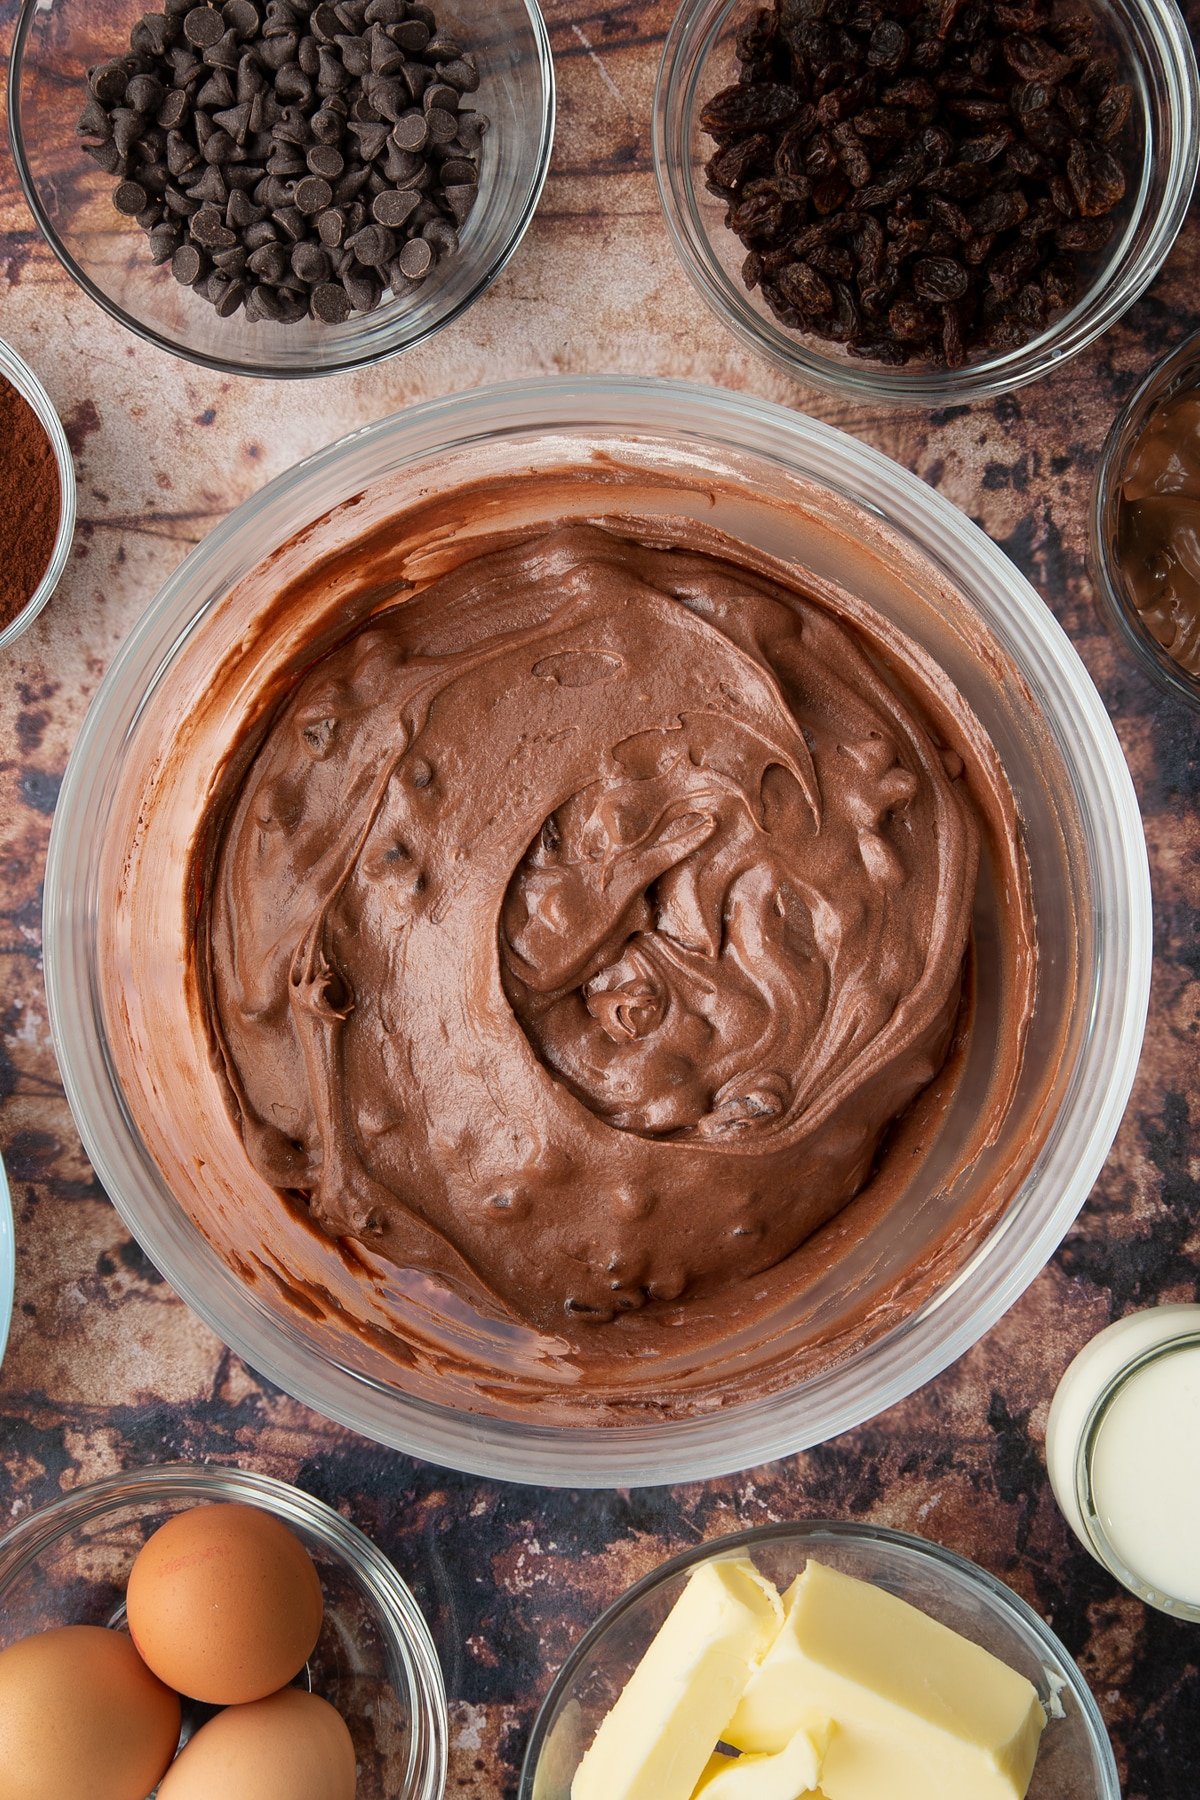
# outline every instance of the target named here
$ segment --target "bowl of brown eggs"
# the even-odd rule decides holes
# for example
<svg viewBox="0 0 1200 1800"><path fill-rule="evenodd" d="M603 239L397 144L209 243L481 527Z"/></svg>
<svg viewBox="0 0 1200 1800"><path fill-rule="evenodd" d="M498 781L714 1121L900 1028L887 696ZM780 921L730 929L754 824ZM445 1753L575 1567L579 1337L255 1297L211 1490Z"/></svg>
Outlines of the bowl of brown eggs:
<svg viewBox="0 0 1200 1800"><path fill-rule="evenodd" d="M438 1800L446 1771L446 1705L441 1673L427 1624L412 1594L384 1555L353 1525L310 1495L266 1476L215 1466L166 1465L111 1477L69 1493L0 1537L0 1767L4 1800L148 1800L386 1800Z"/></svg>

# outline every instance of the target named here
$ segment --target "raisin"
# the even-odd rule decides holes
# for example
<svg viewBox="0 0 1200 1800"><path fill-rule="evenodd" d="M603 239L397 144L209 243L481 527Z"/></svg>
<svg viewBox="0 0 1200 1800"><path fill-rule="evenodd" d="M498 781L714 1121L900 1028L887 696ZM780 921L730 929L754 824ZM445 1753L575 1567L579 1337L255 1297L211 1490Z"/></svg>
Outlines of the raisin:
<svg viewBox="0 0 1200 1800"><path fill-rule="evenodd" d="M778 278L778 287L784 298L802 312L812 314L827 314L833 311L833 295L827 281L810 263L796 262L781 272Z"/></svg>
<svg viewBox="0 0 1200 1800"><path fill-rule="evenodd" d="M1084 254L1093 253L1105 247L1112 235L1115 223L1111 217L1093 217L1078 220L1061 225L1055 234L1055 247L1061 251L1074 254Z"/></svg>
<svg viewBox="0 0 1200 1800"><path fill-rule="evenodd" d="M757 134L733 143L713 157L707 166L708 185L715 192L735 193L756 169L769 165L771 158L771 140L764 134Z"/></svg>
<svg viewBox="0 0 1200 1800"><path fill-rule="evenodd" d="M1004 39L1000 50L1008 65L1020 80L1053 86L1062 81L1071 71L1073 60L1071 56L1065 55L1040 36L1013 33Z"/></svg>
<svg viewBox="0 0 1200 1800"><path fill-rule="evenodd" d="M976 234L994 234L1018 225L1027 215L1029 210L1028 203L1021 192L995 193L982 199L971 208L970 219L972 231Z"/></svg>
<svg viewBox="0 0 1200 1800"><path fill-rule="evenodd" d="M782 229L784 221L784 204L776 193L754 194L744 200L729 213L729 225L744 242L759 239L769 242L777 236Z"/></svg>
<svg viewBox="0 0 1200 1800"><path fill-rule="evenodd" d="M914 300L903 300L895 303L889 310L888 323L894 335L903 343L914 343L923 342L935 335L938 329L937 316L927 307Z"/></svg>
<svg viewBox="0 0 1200 1800"><path fill-rule="evenodd" d="M1007 125L981 136L962 140L958 146L959 161L970 164L987 164L995 161L1014 145L1014 134Z"/></svg>
<svg viewBox="0 0 1200 1800"><path fill-rule="evenodd" d="M1133 100L1132 90L1125 84L1113 84L1097 103L1095 113L1095 129L1097 137L1104 142L1110 142L1119 137L1124 130L1129 119Z"/></svg>
<svg viewBox="0 0 1200 1800"><path fill-rule="evenodd" d="M702 128L719 139L739 136L745 133L764 130L790 119L802 105L801 97L793 87L780 84L765 83L755 86L736 85L723 90L711 99L701 113Z"/></svg>
<svg viewBox="0 0 1200 1800"><path fill-rule="evenodd" d="M913 289L920 299L942 304L961 300L968 290L971 281L967 268L955 258L943 256L931 256L918 259L913 266Z"/></svg>
<svg viewBox="0 0 1200 1800"><path fill-rule="evenodd" d="M1079 211L1086 218L1095 218L1112 210L1123 198L1126 188L1125 176L1120 164L1110 151L1101 145L1092 145L1076 140L1070 147L1067 160L1067 177Z"/></svg>

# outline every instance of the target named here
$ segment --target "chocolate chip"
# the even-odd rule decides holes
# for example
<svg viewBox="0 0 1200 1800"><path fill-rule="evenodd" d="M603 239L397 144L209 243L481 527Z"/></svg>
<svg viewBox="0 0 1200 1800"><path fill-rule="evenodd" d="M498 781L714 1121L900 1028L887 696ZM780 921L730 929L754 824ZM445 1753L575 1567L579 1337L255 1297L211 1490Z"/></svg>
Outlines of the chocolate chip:
<svg viewBox="0 0 1200 1800"><path fill-rule="evenodd" d="M370 267L383 267L396 253L396 241L392 233L386 226L376 223L365 227L348 241L348 247L360 263Z"/></svg>
<svg viewBox="0 0 1200 1800"><path fill-rule="evenodd" d="M111 118L114 143L121 156L127 157L141 136L142 122L137 114L130 109L119 108L112 111Z"/></svg>
<svg viewBox="0 0 1200 1800"><path fill-rule="evenodd" d="M433 265L434 255L432 246L422 238L410 240L403 248L398 258L399 267L407 279L414 281L424 280Z"/></svg>
<svg viewBox="0 0 1200 1800"><path fill-rule="evenodd" d="M391 134L392 139L399 149L410 152L421 151L429 140L430 134L428 123L424 115L415 111L410 111L403 114L393 127Z"/></svg>
<svg viewBox="0 0 1200 1800"><path fill-rule="evenodd" d="M172 258L172 272L177 282L185 286L192 286L200 277L206 266L204 257L198 248L191 244L184 244L177 249Z"/></svg>
<svg viewBox="0 0 1200 1800"><path fill-rule="evenodd" d="M166 88L153 74L135 74L129 82L125 91L125 103L137 113L156 113L166 95Z"/></svg>
<svg viewBox="0 0 1200 1800"><path fill-rule="evenodd" d="M461 229L475 202L478 190L474 184L450 184L445 187L445 199L450 208L457 226Z"/></svg>
<svg viewBox="0 0 1200 1800"><path fill-rule="evenodd" d="M473 62L467 58L460 58L450 62L443 63L439 70L440 79L460 93L475 92L479 86L479 74Z"/></svg>
<svg viewBox="0 0 1200 1800"><path fill-rule="evenodd" d="M252 252L248 258L248 267L260 280L277 285L283 280L290 266L290 260L288 252L283 245L277 242L271 242Z"/></svg>
<svg viewBox="0 0 1200 1800"><path fill-rule="evenodd" d="M440 107L432 107L425 116L430 140L435 144L446 144L454 141L457 134L457 119L453 114Z"/></svg>
<svg viewBox="0 0 1200 1800"><path fill-rule="evenodd" d="M85 153L107 174L124 174L124 160L114 144L110 141L103 143L84 145Z"/></svg>
<svg viewBox="0 0 1200 1800"><path fill-rule="evenodd" d="M334 146L317 144L307 151L307 166L313 175L329 181L336 179L344 172L345 160L341 152Z"/></svg>
<svg viewBox="0 0 1200 1800"><path fill-rule="evenodd" d="M208 203L224 207L228 199L228 189L219 169L215 167L206 167L202 176L189 184L188 191L192 198Z"/></svg>
<svg viewBox="0 0 1200 1800"><path fill-rule="evenodd" d="M425 223L421 230L421 236L429 244L438 259L457 253L459 246L458 232L445 218L437 217Z"/></svg>
<svg viewBox="0 0 1200 1800"><path fill-rule="evenodd" d="M371 204L371 215L377 223L395 230L401 230L420 203L420 195L412 190L387 190L376 196ZM379 258L377 262L387 259Z"/></svg>
<svg viewBox="0 0 1200 1800"><path fill-rule="evenodd" d="M257 34L260 27L260 21L258 9L251 0L225 0L222 10L222 18L227 28L232 29L242 40L252 40Z"/></svg>
<svg viewBox="0 0 1200 1800"><path fill-rule="evenodd" d="M309 229L309 218L294 206L283 206L273 209L272 215L283 235L296 243L306 236Z"/></svg>
<svg viewBox="0 0 1200 1800"><path fill-rule="evenodd" d="M389 27L388 34L396 45L406 52L418 54L424 51L430 40L431 34L427 25L413 17L406 21L394 24Z"/></svg>
<svg viewBox="0 0 1200 1800"><path fill-rule="evenodd" d="M385 288L385 282L381 274L361 268L356 262L343 274L342 279L345 290L355 310L362 313L373 311L379 304Z"/></svg>
<svg viewBox="0 0 1200 1800"><path fill-rule="evenodd" d="M344 287L333 283L322 283L313 290L309 305L313 319L325 324L341 324L349 318L352 308L352 302Z"/></svg>
<svg viewBox="0 0 1200 1800"><path fill-rule="evenodd" d="M318 234L322 245L330 249L339 249L345 241L346 233L346 221L344 211L332 207L320 215L317 221Z"/></svg>
<svg viewBox="0 0 1200 1800"><path fill-rule="evenodd" d="M224 35L225 27L221 14L212 6L199 6L191 9L184 18L183 25L184 34L190 44L198 48L212 46Z"/></svg>
<svg viewBox="0 0 1200 1800"><path fill-rule="evenodd" d="M330 206L333 196L333 191L328 181L317 175L310 175L298 182L294 193L294 204L302 213L312 216L320 214Z"/></svg>
<svg viewBox="0 0 1200 1800"><path fill-rule="evenodd" d="M173 89L166 94L157 114L157 119L160 126L169 131L175 130L185 121L191 108L191 101L185 90Z"/></svg>
<svg viewBox="0 0 1200 1800"><path fill-rule="evenodd" d="M275 77L274 89L278 98L298 108L306 108L313 97L314 89L313 82L300 68L298 64L289 64L280 69Z"/></svg>
<svg viewBox="0 0 1200 1800"><path fill-rule="evenodd" d="M124 98L129 78L128 70L122 60L112 60L96 66L89 74L89 86L93 97L104 106L109 108L119 105Z"/></svg>
<svg viewBox="0 0 1200 1800"><path fill-rule="evenodd" d="M310 27L314 35L327 43L332 42L342 30L341 22L337 17L334 6L330 4L318 4L310 17Z"/></svg>
<svg viewBox="0 0 1200 1800"><path fill-rule="evenodd" d="M156 225L149 233L149 246L152 262L158 265L170 261L181 244L181 230L177 225L168 222Z"/></svg>
<svg viewBox="0 0 1200 1800"><path fill-rule="evenodd" d="M176 39L177 29L175 23L163 14L150 13L144 16L133 28L131 35L131 48L137 55L152 58L161 57Z"/></svg>
<svg viewBox="0 0 1200 1800"><path fill-rule="evenodd" d="M245 192L235 189L229 196L226 213L226 222L233 228L244 234L246 228L255 224L265 217L264 209L254 204Z"/></svg>
<svg viewBox="0 0 1200 1800"><path fill-rule="evenodd" d="M243 234L242 243L250 253L266 245L279 241L279 229L273 219L263 219L247 228Z"/></svg>
<svg viewBox="0 0 1200 1800"><path fill-rule="evenodd" d="M361 157L368 163L374 162L383 151L391 136L391 128L387 122L366 122L352 121L348 127L349 133L357 143Z"/></svg>
<svg viewBox="0 0 1200 1800"><path fill-rule="evenodd" d="M296 245L291 255L291 268L300 281L309 286L316 286L327 282L332 271L332 266L328 253L318 245L306 241Z"/></svg>
<svg viewBox="0 0 1200 1800"><path fill-rule="evenodd" d="M227 227L221 215L214 206L203 205L191 221L190 232L195 242L207 250L228 249L237 241L234 232Z"/></svg>
<svg viewBox="0 0 1200 1800"><path fill-rule="evenodd" d="M144 188L138 182L126 180L117 187L113 197L114 205L119 212L128 216L135 216L145 208L148 197Z"/></svg>
<svg viewBox="0 0 1200 1800"><path fill-rule="evenodd" d="M370 72L370 51L368 45L359 38L341 32L334 40L347 74L354 78L361 78Z"/></svg>

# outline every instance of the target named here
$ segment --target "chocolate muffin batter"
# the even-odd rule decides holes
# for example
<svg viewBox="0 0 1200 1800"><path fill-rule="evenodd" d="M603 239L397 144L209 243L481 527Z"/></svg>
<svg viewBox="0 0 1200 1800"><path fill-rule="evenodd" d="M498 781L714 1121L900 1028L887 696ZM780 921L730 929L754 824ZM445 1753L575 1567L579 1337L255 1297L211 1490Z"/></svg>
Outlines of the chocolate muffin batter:
<svg viewBox="0 0 1200 1800"><path fill-rule="evenodd" d="M1183 672L1200 678L1200 393L1186 389L1169 397L1151 416L1134 445L1121 478L1116 547L1120 575L1147 630Z"/></svg>
<svg viewBox="0 0 1200 1800"><path fill-rule="evenodd" d="M889 1155L915 1153L896 1123L924 1091L935 1123L953 1085L954 1055L969 1026L964 980L982 835L1012 905L1025 886L1013 819L1001 839L963 774L974 722L957 695L904 693L878 647L815 600L714 554L634 542L614 529L575 524L482 554L369 621L294 680L216 807L199 866L198 965L214 1044L249 1157L269 1182L336 1240L355 1240L399 1267L423 1270L488 1314L557 1333L596 1356L607 1338L691 1313L714 1339L764 1302L751 1279L780 1266L870 1182L885 1191ZM941 742L930 721L965 714L962 742Z"/></svg>

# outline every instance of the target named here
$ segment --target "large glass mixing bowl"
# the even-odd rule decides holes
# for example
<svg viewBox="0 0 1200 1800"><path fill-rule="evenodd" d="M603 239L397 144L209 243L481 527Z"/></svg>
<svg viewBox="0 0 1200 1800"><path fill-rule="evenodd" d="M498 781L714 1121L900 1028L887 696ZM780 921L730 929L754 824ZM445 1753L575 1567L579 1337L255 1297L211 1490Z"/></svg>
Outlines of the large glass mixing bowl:
<svg viewBox="0 0 1200 1800"><path fill-rule="evenodd" d="M929 1379L978 1339L1035 1277L1084 1202L1116 1132L1137 1066L1147 1001L1151 946L1150 897L1140 814L1118 741L1087 674L1043 602L985 534L913 476L844 434L753 398L669 382L585 379L509 385L424 405L358 432L281 477L217 528L176 572L127 639L88 715L64 782L50 846L45 915L47 977L54 1039L77 1124L104 1186L149 1257L224 1341L292 1395L373 1438L455 1467L512 1479L582 1486L681 1481L742 1467L821 1441L870 1417ZM977 1021L967 1068L932 1151L884 1223L832 1260L803 1303L773 1316L769 1340L721 1346L719 1401L667 1419L649 1394L638 1417L575 1404L568 1384L513 1330L446 1314L436 1328L485 1355L495 1380L466 1387L443 1355L397 1357L394 1317L421 1311L422 1289L364 1251L328 1255L321 1282L299 1306L278 1277L290 1232L311 1233L252 1169L223 1101L191 985L184 869L222 748L251 721L264 678L312 657L312 633L278 599L287 581L395 515L437 499L438 529L459 543L493 527L475 484L496 476L531 523L544 516L539 471L570 471L554 503L583 518L615 510L612 471L634 472L640 512L683 513L848 588L869 568L875 607L931 654L978 714L1004 766L1021 817L1038 938L1038 977L1022 1074L997 1135L981 1143L980 1096L990 1080L1003 972L989 946L987 882L976 909ZM333 579L320 589L328 632L341 635L371 606ZM272 1242L238 1252L234 1221L270 1217ZM680 1375L662 1351L661 1382Z"/></svg>

